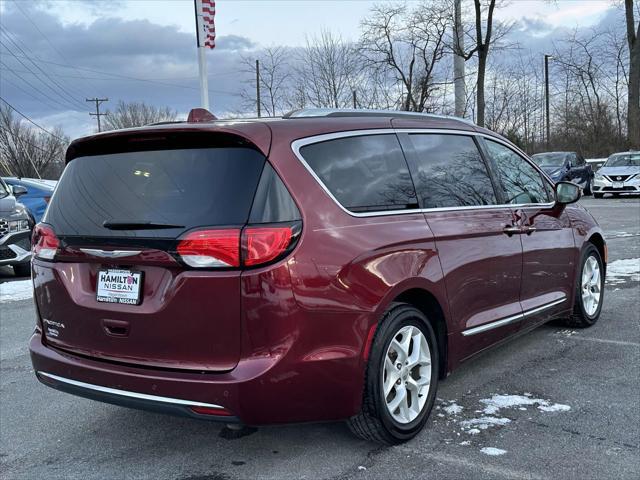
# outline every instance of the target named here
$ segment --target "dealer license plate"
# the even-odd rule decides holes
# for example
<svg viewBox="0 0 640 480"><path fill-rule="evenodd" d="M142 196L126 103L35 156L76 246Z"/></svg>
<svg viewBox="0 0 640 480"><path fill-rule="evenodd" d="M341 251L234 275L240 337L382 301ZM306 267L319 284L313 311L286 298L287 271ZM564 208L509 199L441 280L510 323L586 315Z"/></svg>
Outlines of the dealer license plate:
<svg viewBox="0 0 640 480"><path fill-rule="evenodd" d="M141 299L142 283L143 277L142 272L136 272L128 270L116 269L108 269L98 271L96 300L101 302L127 304L134 305L138 305Z"/></svg>

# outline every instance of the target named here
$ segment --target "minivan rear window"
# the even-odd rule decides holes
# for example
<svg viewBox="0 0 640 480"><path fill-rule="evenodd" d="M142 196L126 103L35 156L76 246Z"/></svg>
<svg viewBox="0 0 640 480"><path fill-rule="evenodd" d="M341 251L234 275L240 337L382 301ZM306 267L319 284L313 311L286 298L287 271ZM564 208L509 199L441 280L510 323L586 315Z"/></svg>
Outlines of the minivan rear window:
<svg viewBox="0 0 640 480"><path fill-rule="evenodd" d="M55 192L43 221L53 226L56 234L64 236L134 237L174 238L188 229L204 226L240 225L246 223L265 159L259 151L244 147L225 147L127 152L76 158L68 164ZM135 224L153 224L155 228L137 228ZM120 228L105 228L105 222L110 225L124 226Z"/></svg>

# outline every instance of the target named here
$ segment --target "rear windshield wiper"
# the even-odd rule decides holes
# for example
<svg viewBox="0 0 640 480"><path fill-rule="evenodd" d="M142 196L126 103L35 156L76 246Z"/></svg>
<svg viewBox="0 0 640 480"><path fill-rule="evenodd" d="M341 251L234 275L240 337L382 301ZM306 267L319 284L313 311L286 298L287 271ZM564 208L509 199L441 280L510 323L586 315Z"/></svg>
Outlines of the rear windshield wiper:
<svg viewBox="0 0 640 480"><path fill-rule="evenodd" d="M179 225L162 223L147 221L104 221L102 226L111 230L132 230L155 229L163 229L182 228L186 228L182 225Z"/></svg>

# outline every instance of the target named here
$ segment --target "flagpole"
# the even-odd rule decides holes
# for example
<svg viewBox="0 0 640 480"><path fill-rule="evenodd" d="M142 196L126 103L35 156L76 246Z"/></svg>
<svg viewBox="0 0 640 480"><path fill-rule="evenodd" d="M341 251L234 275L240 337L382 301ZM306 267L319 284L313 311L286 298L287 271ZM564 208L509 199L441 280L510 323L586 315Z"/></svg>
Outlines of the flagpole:
<svg viewBox="0 0 640 480"><path fill-rule="evenodd" d="M201 0L194 0L194 4L196 21L196 35L198 55L199 79L200 86L201 106L203 108L209 110L208 83L207 75L206 48L201 41L201 34L203 34L202 24L203 26L202 17L202 4Z"/></svg>

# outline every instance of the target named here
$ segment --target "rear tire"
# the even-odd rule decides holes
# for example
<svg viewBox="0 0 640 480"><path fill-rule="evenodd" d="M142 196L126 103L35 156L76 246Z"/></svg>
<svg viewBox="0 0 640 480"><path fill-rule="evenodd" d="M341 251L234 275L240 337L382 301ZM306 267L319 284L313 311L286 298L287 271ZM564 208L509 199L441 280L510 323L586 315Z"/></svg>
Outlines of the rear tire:
<svg viewBox="0 0 640 480"><path fill-rule="evenodd" d="M25 264L19 264L13 265L13 268L15 276L19 277L23 277L30 276L31 272L30 262Z"/></svg>
<svg viewBox="0 0 640 480"><path fill-rule="evenodd" d="M438 384L439 355L436 337L432 327L423 313L410 305L397 303L388 310L381 319L371 346L369 359L365 374L365 381L362 408L357 415L348 420L348 425L354 434L364 439L389 445L398 444L409 440L418 434L426 423L434 403Z"/></svg>
<svg viewBox="0 0 640 480"><path fill-rule="evenodd" d="M593 195L592 194L592 180L590 179L588 179L584 191L584 195L587 196Z"/></svg>
<svg viewBox="0 0 640 480"><path fill-rule="evenodd" d="M587 328L593 326L597 321L601 313L604 297L605 271L603 262L599 252L593 244L588 244L582 254L575 289L575 300L573 313L565 322L566 326L577 328Z"/></svg>

